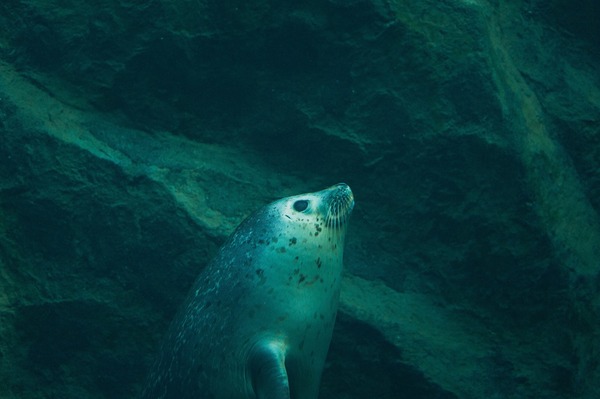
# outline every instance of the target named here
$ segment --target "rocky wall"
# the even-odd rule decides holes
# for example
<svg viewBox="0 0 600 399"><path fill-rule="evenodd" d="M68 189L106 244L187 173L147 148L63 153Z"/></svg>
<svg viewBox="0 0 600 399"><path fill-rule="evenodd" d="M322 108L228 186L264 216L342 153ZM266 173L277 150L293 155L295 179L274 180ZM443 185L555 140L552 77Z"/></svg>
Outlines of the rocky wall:
<svg viewBox="0 0 600 399"><path fill-rule="evenodd" d="M191 283L233 228L250 212L273 199L345 181L353 188L357 201L346 250L346 270L341 309L323 379L321 398L407 397L476 398L595 398L600 394L598 361L600 238L600 47L596 22L600 11L594 1L480 0L410 1L203 1L95 2L17 0L0 4L0 397L122 398L136 396L160 338Z"/></svg>

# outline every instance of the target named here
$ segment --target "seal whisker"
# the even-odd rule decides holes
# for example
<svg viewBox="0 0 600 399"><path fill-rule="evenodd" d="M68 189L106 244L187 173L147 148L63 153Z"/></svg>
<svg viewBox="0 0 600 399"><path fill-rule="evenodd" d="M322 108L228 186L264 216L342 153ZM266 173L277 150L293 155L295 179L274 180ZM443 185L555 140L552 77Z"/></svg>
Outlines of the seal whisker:
<svg viewBox="0 0 600 399"><path fill-rule="evenodd" d="M344 226L348 220L349 214L352 209L353 203L352 195L340 188L337 192L332 195L331 203L328 208L325 220L326 222L326 226L330 228L334 233L343 231Z"/></svg>

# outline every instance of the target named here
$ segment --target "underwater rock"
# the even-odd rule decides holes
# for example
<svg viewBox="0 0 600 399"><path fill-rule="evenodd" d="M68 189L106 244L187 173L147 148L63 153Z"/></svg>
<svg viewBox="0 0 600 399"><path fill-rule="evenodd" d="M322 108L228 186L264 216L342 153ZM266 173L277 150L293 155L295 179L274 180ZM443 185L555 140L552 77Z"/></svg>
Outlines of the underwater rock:
<svg viewBox="0 0 600 399"><path fill-rule="evenodd" d="M321 397L496 397L595 398L600 396L597 335L600 327L598 286L600 235L600 49L597 32L598 8L593 1L493 1L475 0L385 2L332 0L311 3L166 1L132 2L104 0L96 4L15 1L0 5L0 361L0 397L122 398L136 396L160 338L199 271L242 218L272 199L345 181L354 188L357 205L348 236L342 306L323 379Z"/></svg>

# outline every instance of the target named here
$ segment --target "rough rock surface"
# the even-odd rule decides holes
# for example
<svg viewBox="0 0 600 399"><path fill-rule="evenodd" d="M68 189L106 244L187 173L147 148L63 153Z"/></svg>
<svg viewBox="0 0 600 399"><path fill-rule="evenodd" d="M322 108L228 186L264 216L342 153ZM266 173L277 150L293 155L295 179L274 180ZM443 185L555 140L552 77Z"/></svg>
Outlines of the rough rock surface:
<svg viewBox="0 0 600 399"><path fill-rule="evenodd" d="M592 0L448 0L252 1L153 0L145 2L102 0L98 2L14 0L0 3L0 398L128 398L136 396L159 340L190 285L217 248L245 215L272 199L345 181L353 188L357 201L346 251L347 269L341 309L323 381L321 398L600 398L600 114L600 3Z"/></svg>

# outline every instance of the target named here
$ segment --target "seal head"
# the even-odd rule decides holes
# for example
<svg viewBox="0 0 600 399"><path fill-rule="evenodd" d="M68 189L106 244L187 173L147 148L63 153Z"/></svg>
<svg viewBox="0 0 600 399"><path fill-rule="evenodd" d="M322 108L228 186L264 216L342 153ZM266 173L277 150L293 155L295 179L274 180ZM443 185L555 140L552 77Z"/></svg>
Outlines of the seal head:
<svg viewBox="0 0 600 399"><path fill-rule="evenodd" d="M341 183L324 190L281 199L262 208L245 220L236 230L214 259L199 276L184 305L172 324L142 394L143 398L270 399L316 399L337 310L341 279L344 241L349 217L354 205L353 193L346 184Z"/></svg>

